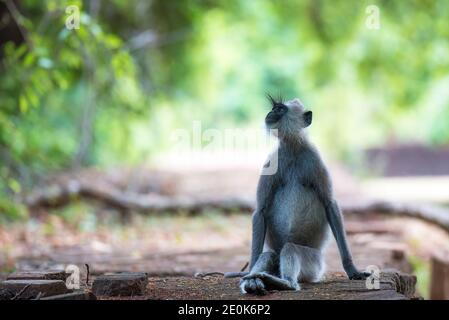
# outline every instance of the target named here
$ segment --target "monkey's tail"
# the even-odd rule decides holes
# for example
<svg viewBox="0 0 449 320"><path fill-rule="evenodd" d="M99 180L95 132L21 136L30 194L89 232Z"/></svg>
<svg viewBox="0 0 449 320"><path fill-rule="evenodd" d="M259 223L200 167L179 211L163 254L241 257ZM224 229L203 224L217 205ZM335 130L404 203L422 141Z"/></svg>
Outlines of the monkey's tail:
<svg viewBox="0 0 449 320"><path fill-rule="evenodd" d="M220 272L209 272L205 273L201 272L198 272L194 274L194 277L197 277L202 278L206 276L218 275L222 275L225 278L232 278L243 277L249 274L249 272L244 272L244 270L248 267L249 263L247 261L240 272L228 272L224 273Z"/></svg>
<svg viewBox="0 0 449 320"><path fill-rule="evenodd" d="M241 277L245 276L249 274L249 272L228 272L224 273L220 272L209 272L205 273L199 272L194 274L194 277L198 278L202 278L208 276L222 275L225 278L234 278Z"/></svg>
<svg viewBox="0 0 449 320"><path fill-rule="evenodd" d="M249 274L249 272L228 272L224 273L224 278L234 278L241 277L245 276Z"/></svg>

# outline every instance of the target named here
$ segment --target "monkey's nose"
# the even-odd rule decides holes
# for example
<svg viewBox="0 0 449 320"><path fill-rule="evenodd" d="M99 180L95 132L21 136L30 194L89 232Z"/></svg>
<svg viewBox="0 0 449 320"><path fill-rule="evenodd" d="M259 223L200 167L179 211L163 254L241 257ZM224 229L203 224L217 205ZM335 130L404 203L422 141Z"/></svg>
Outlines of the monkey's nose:
<svg viewBox="0 0 449 320"><path fill-rule="evenodd" d="M268 124L273 124L277 122L278 120L279 122L280 116L275 114L271 112L269 113L268 113L265 119L265 122Z"/></svg>

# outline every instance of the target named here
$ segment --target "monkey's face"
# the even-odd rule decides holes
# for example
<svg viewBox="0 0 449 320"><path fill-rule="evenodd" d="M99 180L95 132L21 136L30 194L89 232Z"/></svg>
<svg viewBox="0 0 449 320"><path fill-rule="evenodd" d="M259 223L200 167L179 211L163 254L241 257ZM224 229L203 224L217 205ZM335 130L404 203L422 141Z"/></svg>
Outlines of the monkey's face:
<svg viewBox="0 0 449 320"><path fill-rule="evenodd" d="M312 111L305 111L303 105L300 100L296 98L292 100L285 102L280 101L276 101L269 95L272 105L272 110L266 115L265 122L268 129L276 129L285 134L292 133L299 130L307 127L311 124L312 120Z"/></svg>
<svg viewBox="0 0 449 320"><path fill-rule="evenodd" d="M288 107L282 102L274 102L272 106L272 110L268 113L265 119L265 121L266 125L270 128L276 128L279 123L283 117L288 111Z"/></svg>

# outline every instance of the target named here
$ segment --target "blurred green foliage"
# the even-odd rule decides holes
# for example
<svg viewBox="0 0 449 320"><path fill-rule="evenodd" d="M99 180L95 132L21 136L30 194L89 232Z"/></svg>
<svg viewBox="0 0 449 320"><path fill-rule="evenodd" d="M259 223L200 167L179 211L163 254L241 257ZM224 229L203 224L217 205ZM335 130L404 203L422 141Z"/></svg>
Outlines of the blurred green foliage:
<svg viewBox="0 0 449 320"><path fill-rule="evenodd" d="M190 128L192 120L203 120L203 127L259 126L268 107L264 97L265 92L281 93L287 98L298 96L314 111L315 124L311 130L315 140L330 154L346 161L356 158L358 149L392 140L410 140L441 144L449 142L449 2L442 0L384 1L266 0L167 1L163 0L141 1L0 0L4 3L17 3L17 11L10 14L14 22L24 30L25 39L19 46L10 42L1 44L0 88L0 193L7 199L29 188L46 173L87 165L106 165L141 162L153 154L170 148L170 130L181 127ZM380 29L374 31L366 26L367 5L377 5L380 11ZM76 5L80 11L80 29L70 30L65 27L68 5ZM7 205L5 200L0 205L1 212Z"/></svg>

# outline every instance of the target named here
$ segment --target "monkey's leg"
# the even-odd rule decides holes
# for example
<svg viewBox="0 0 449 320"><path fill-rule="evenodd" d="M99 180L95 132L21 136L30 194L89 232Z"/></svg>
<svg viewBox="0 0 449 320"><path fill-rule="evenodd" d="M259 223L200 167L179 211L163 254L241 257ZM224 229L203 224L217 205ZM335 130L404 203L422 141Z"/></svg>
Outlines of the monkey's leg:
<svg viewBox="0 0 449 320"><path fill-rule="evenodd" d="M325 270L325 266L324 257L321 251L316 249L305 246L301 246L297 245L299 251L301 262L301 269L299 277L299 281L302 282L314 283L320 281L323 277Z"/></svg>
<svg viewBox="0 0 449 320"><path fill-rule="evenodd" d="M300 286L298 280L305 282L315 282L321 279L324 272L324 265L323 256L320 250L305 246L303 246L291 243L286 243L281 251L280 258L280 270L281 278L288 281L295 289L299 290Z"/></svg>
<svg viewBox="0 0 449 320"><path fill-rule="evenodd" d="M264 294L270 290L295 290L295 288L291 286L289 282L276 276L279 272L279 256L273 252L265 252L259 256L259 258L249 274L243 277L241 281L241 288L243 293L249 293Z"/></svg>
<svg viewBox="0 0 449 320"><path fill-rule="evenodd" d="M277 255L273 252L265 252L260 254L256 262L251 270L249 274L242 278L240 282L240 286L242 293L266 294L266 289L264 283L258 275L261 274L275 273L278 267L278 259Z"/></svg>
<svg viewBox="0 0 449 320"><path fill-rule="evenodd" d="M242 280L250 280L254 279L261 280L263 284L266 291L275 290L297 290L292 286L289 281L280 278L274 275L264 272L257 272L259 273L250 274L242 278Z"/></svg>

